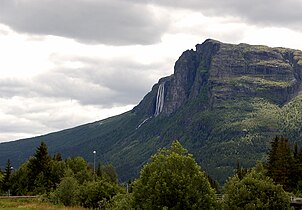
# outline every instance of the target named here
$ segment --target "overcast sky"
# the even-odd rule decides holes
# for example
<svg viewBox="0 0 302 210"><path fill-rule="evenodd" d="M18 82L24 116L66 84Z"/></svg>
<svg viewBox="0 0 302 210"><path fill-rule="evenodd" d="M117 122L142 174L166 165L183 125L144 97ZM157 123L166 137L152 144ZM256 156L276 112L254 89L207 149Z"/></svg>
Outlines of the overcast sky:
<svg viewBox="0 0 302 210"><path fill-rule="evenodd" d="M137 104L161 77L172 74L174 63L185 49L194 49L197 43L201 43L209 37L223 42L260 44L302 49L302 0L296 0L181 0L70 0L66 1L48 0L0 0L0 142L40 135L98 120L127 111Z"/></svg>

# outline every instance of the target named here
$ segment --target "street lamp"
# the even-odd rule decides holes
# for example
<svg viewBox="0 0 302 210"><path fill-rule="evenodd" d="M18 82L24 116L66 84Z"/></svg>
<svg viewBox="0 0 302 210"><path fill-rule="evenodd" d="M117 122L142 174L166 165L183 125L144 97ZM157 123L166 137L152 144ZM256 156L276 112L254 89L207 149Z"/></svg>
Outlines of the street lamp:
<svg viewBox="0 0 302 210"><path fill-rule="evenodd" d="M95 150L93 151L94 157L94 162L93 169L95 175L95 161L96 151Z"/></svg>

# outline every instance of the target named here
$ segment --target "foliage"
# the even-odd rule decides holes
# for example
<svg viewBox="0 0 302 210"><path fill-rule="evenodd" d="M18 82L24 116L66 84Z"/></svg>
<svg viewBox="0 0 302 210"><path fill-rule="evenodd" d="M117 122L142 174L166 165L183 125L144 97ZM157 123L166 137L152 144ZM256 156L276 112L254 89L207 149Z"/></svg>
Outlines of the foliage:
<svg viewBox="0 0 302 210"><path fill-rule="evenodd" d="M83 183L85 184L81 186L80 185L79 196L80 203L83 207L88 208L101 208L106 206L112 197L120 192L121 192L121 190L117 184L106 182L108 181L101 180L99 181L95 181Z"/></svg>
<svg viewBox="0 0 302 210"><path fill-rule="evenodd" d="M51 160L50 165L50 174L51 189L55 189L56 188L58 183L60 183L61 179L65 176L65 172L66 172L68 168L66 164L62 159L58 158L56 156Z"/></svg>
<svg viewBox="0 0 302 210"><path fill-rule="evenodd" d="M3 178L0 183L1 190L5 192L9 191L11 189L12 181L12 166L10 161L8 158L4 173Z"/></svg>
<svg viewBox="0 0 302 210"><path fill-rule="evenodd" d="M9 173L4 173L4 177L2 180L8 182L6 177L11 177L10 181L11 185L9 186L13 195L42 195L43 198L56 204L62 204L66 206L82 205L87 208L108 207L113 205L111 202L111 198L117 194L123 192L123 191L117 182L118 178L114 168L112 165L104 165L99 168L100 176L94 176L92 169L84 158L80 157L74 157L64 160L58 155L54 155L52 159L48 154L47 147L43 142L36 150L34 156L21 165L19 169L14 172L11 176L10 169ZM123 207L127 203L125 199L119 201L116 197L115 202L115 207L119 202ZM7 170L11 168L10 160L8 161Z"/></svg>
<svg viewBox="0 0 302 210"><path fill-rule="evenodd" d="M61 203L65 205L66 206L74 206L79 203L78 202L79 186L79 185L77 181L74 177L64 177L60 183L57 188L54 192L54 196L58 201L58 203Z"/></svg>
<svg viewBox="0 0 302 210"><path fill-rule="evenodd" d="M301 184L302 182L302 148L299 149L298 144L293 145L289 143L288 139L282 136L276 136L271 143L271 149L268 154L268 160L266 166L268 171L267 174L270 177L278 184L282 185L286 191L294 192L300 194L302 190Z"/></svg>
<svg viewBox="0 0 302 210"><path fill-rule="evenodd" d="M302 99L302 95L299 95L294 98L282 108L282 112L280 112L279 120L279 124L280 132L281 133L289 138L293 142L299 142L300 146L301 145L302 137L302 126L301 128L302 120L302 102L301 104Z"/></svg>
<svg viewBox="0 0 302 210"><path fill-rule="evenodd" d="M50 172L51 168L50 167L51 157L49 156L47 147L45 143L41 142L40 146L36 149L34 156L29 159L29 162L27 166L29 171L28 175L29 187L29 191L33 191L35 194L39 194L44 193L48 191L50 191L51 185L50 179L51 175Z"/></svg>
<svg viewBox="0 0 302 210"><path fill-rule="evenodd" d="M130 210L134 209L133 206L133 195L130 193L126 193L128 194L118 194L112 197L111 202L111 204L110 209L117 210L126 210L124 209Z"/></svg>
<svg viewBox="0 0 302 210"><path fill-rule="evenodd" d="M79 183L79 184L83 184L86 181L93 181L94 177L93 176L93 172L89 167L87 161L82 157L72 157L65 160L67 168L71 170L71 172L75 178L76 178Z"/></svg>
<svg viewBox="0 0 302 210"><path fill-rule="evenodd" d="M29 162L28 160L22 164L17 171L14 172L12 178L12 194L15 195L27 195L32 193L29 193L29 180L28 182L29 177L29 173L28 166Z"/></svg>
<svg viewBox="0 0 302 210"><path fill-rule="evenodd" d="M0 183L1 183L4 176L2 170L0 168Z"/></svg>
<svg viewBox="0 0 302 210"><path fill-rule="evenodd" d="M268 176L269 176L277 183L283 185L286 190L291 190L294 184L292 180L291 181L291 177L294 171L294 158L287 139L283 137L276 136L272 142L271 145L271 149L268 155L268 164L267 162Z"/></svg>
<svg viewBox="0 0 302 210"><path fill-rule="evenodd" d="M46 144L42 142L40 146L36 150L35 154L19 167L19 169L14 172L12 176L12 195L36 195L47 194L52 191L56 189L58 186L62 187L60 190L69 183L70 179L64 180L63 185L59 185L65 176L76 180L79 184L83 184L85 182L93 180L93 173L88 164L82 157L75 157L62 160L59 154L53 156L53 159L48 153Z"/></svg>
<svg viewBox="0 0 302 210"><path fill-rule="evenodd" d="M290 209L290 198L283 189L281 185L275 185L272 179L268 178L265 174L264 168L260 163L254 169L249 172L241 179L236 175L229 179L225 186L225 197L224 199L225 209L236 210L236 209L240 210L253 209Z"/></svg>
<svg viewBox="0 0 302 210"><path fill-rule="evenodd" d="M81 171L86 170L87 166L87 163L83 157L80 157L79 156L75 157L66 159L66 161L65 161L68 168L69 168L74 172L72 173L76 174Z"/></svg>
<svg viewBox="0 0 302 210"><path fill-rule="evenodd" d="M140 178L134 182L133 187L134 204L136 208L147 209L160 209L164 208L175 209L215 209L215 198L214 191L210 186L209 182L205 174L197 164L192 157L192 155L188 154L186 149L184 149L178 141L172 143L171 149L164 149L160 150L151 158L151 162L144 166L141 172Z"/></svg>
<svg viewBox="0 0 302 210"><path fill-rule="evenodd" d="M112 164L104 165L99 164L99 165L96 172L97 176L102 177L102 178L107 180L111 182L117 183L118 181L118 176L115 169Z"/></svg>

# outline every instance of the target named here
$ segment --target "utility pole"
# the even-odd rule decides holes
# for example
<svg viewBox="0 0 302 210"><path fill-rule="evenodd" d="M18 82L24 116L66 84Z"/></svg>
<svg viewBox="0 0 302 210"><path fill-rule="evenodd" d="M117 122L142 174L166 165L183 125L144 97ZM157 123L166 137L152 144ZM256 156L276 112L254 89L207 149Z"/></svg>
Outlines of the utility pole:
<svg viewBox="0 0 302 210"><path fill-rule="evenodd" d="M93 170L94 176L95 174L95 161L96 151L95 150L93 151L94 157Z"/></svg>

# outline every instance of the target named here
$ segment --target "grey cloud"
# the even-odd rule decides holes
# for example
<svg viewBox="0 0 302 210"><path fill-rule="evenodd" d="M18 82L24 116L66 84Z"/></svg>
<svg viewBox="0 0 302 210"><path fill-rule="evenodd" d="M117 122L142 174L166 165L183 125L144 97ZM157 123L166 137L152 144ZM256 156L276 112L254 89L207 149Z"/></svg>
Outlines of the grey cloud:
<svg viewBox="0 0 302 210"><path fill-rule="evenodd" d="M124 105L138 103L151 87L154 82L153 78L149 76L153 70L157 69L161 66L165 66L162 64L145 65L134 62L121 59L113 60L93 60L85 58L74 58L75 60L83 62L87 64L86 67L79 69L60 69L60 75L56 75L57 79L54 78L50 78L50 75L45 75L44 83L53 83L53 81L61 81L55 84L63 85L62 87L52 84L51 88L58 87L57 90L62 90L62 94L71 96L79 100L80 103L87 104L95 104L102 105L106 107L111 107L115 105Z"/></svg>
<svg viewBox="0 0 302 210"><path fill-rule="evenodd" d="M28 119L26 123L21 121L11 121L7 120L5 121L0 121L0 124L1 132L5 132L9 133L17 131L17 132L21 133L25 133L29 132L33 133L36 130L42 130L43 127L38 124L31 123L27 123L30 122Z"/></svg>
<svg viewBox="0 0 302 210"><path fill-rule="evenodd" d="M121 59L113 60L97 60L85 58L69 58L85 63L85 67L78 69L61 68L44 73L29 80L5 79L0 80L0 97L10 98L16 96L31 97L57 98L75 100L84 105L97 105L108 108L112 107L138 103L149 90L156 81L150 75L155 70L166 67L161 63L149 65L145 65Z"/></svg>
<svg viewBox="0 0 302 210"><path fill-rule="evenodd" d="M12 78L0 78L0 97L3 98L10 98L10 97L22 94L23 95L27 95L27 97L30 93L29 83L28 81Z"/></svg>
<svg viewBox="0 0 302 210"><path fill-rule="evenodd" d="M302 26L302 1L298 0L255 0L251 1L247 0L190 0L183 1L166 0L127 0L133 2L147 4L153 4L157 5L183 9L184 8L192 10L201 12L206 15L213 16L218 16L222 17L227 16L235 16L240 17L242 21L245 21L252 24L290 28L294 30L301 30Z"/></svg>
<svg viewBox="0 0 302 210"><path fill-rule="evenodd" d="M0 127L1 133L0 142L10 140L44 134L56 130L60 130L64 128L69 128L86 122L90 122L97 119L89 112L93 111L97 112L97 111L101 112L102 110L97 108L97 106L91 110L88 109L75 102L71 102L65 99L38 97L25 97L20 96L7 99L0 98Z"/></svg>
<svg viewBox="0 0 302 210"><path fill-rule="evenodd" d="M145 5L130 3L126 1L118 0L72 0L66 1L44 0L33 0L29 1L17 0L2 0L0 10L0 22L9 26L15 30L20 32L38 35L53 35L71 38L86 43L95 44L123 45L134 44L152 44L160 41L162 33L167 26L168 22L163 20L159 20Z"/></svg>

